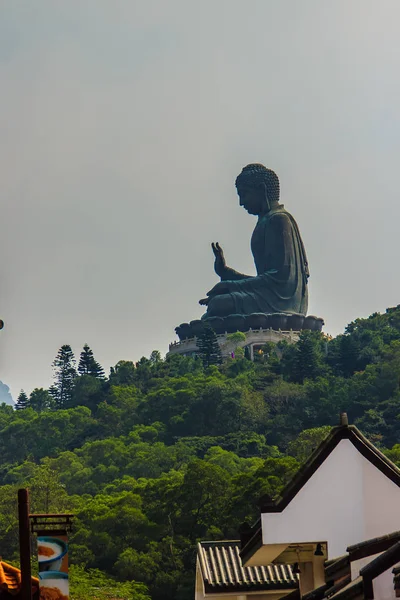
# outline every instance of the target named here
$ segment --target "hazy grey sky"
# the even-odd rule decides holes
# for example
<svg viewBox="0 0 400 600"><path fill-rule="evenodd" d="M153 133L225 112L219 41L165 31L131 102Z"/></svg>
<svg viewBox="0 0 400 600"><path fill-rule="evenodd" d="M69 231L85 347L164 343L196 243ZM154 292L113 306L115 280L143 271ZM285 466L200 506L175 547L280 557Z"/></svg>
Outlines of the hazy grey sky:
<svg viewBox="0 0 400 600"><path fill-rule="evenodd" d="M165 354L177 324L199 317L203 311L197 302L216 283L210 241L220 241L230 267L255 272L248 243L255 221L239 207L233 180L248 162L261 162L277 171L281 179L282 201L298 221L310 262L310 313L326 318L325 332L339 333L350 320L400 303L400 284L397 267L399 250L400 60L400 4L398 0L201 0L0 0L0 190L1 216L0 259L0 317L7 323L0 335L0 379L10 386L13 394L51 383L51 363L60 345L70 343L77 356L86 341L106 369L121 359L137 360L157 348Z"/></svg>

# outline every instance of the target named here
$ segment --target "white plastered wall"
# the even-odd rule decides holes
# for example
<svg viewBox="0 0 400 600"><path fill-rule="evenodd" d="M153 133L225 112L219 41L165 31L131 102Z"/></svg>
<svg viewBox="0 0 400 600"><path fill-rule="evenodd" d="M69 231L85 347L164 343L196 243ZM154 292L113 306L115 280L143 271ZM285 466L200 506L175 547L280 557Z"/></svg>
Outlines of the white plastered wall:
<svg viewBox="0 0 400 600"><path fill-rule="evenodd" d="M376 578L373 582L374 598L378 600L396 600L396 594L394 589L393 576L392 569L394 568L392 567L386 571Z"/></svg>
<svg viewBox="0 0 400 600"><path fill-rule="evenodd" d="M262 513L262 524L263 544L284 544L325 541L328 545L328 557L333 558L344 554L348 546L377 536L386 534L400 529L400 488L363 457L350 441L345 439L341 441L289 504L281 513Z"/></svg>
<svg viewBox="0 0 400 600"><path fill-rule="evenodd" d="M392 600L396 599L394 587L393 575L392 571L393 567L390 567L389 569L373 580L374 599L379 600ZM378 553L358 560L351 563L351 576L352 580L356 578L360 575L360 570L382 553Z"/></svg>
<svg viewBox="0 0 400 600"><path fill-rule="evenodd" d="M365 557L364 558L353 561L350 563L351 575L351 579L353 580L360 576L360 570L382 553L377 553L377 554Z"/></svg>

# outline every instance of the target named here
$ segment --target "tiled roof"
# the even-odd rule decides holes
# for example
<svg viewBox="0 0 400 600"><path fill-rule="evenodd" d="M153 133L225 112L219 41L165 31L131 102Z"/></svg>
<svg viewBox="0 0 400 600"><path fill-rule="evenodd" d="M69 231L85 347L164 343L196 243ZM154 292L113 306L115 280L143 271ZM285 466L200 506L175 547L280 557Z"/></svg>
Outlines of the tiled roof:
<svg viewBox="0 0 400 600"><path fill-rule="evenodd" d="M400 560L400 541L393 545L387 550L378 556L370 562L360 570L360 575L366 578L366 577L372 579L378 576L388 569L395 566Z"/></svg>
<svg viewBox="0 0 400 600"><path fill-rule="evenodd" d="M326 584L323 585L309 592L302 596L302 600L323 600L325 597L325 592L331 587L333 587Z"/></svg>
<svg viewBox="0 0 400 600"><path fill-rule="evenodd" d="M347 589L351 583L351 574L341 579L338 583L332 584L327 583L309 592L303 596L303 600L324 600L328 598L336 598L339 593L343 590L347 590Z"/></svg>
<svg viewBox="0 0 400 600"><path fill-rule="evenodd" d="M358 560L362 558L383 552L392 547L396 542L400 541L400 531L395 531L395 532L364 541L357 544L352 545L347 548L349 555L350 561Z"/></svg>
<svg viewBox="0 0 400 600"><path fill-rule="evenodd" d="M206 593L213 593L234 591L244 591L293 589L298 587L298 576L294 574L290 565L269 565L258 567L242 567L239 551L241 546L239 541L219 541L215 542L199 542L198 547L198 554L201 572Z"/></svg>
<svg viewBox="0 0 400 600"><path fill-rule="evenodd" d="M332 581L336 581L341 578L349 574L350 574L350 564L349 555L347 554L337 558L325 562L325 579L327 582Z"/></svg>
<svg viewBox="0 0 400 600"><path fill-rule="evenodd" d="M15 596L20 593L21 579L21 570L7 563L0 561L0 590L3 591L8 592L10 595ZM37 589L39 585L39 581L36 577L32 577L32 588Z"/></svg>
<svg viewBox="0 0 400 600"><path fill-rule="evenodd" d="M331 595L327 592L325 596L331 600L348 600L352 599L356 600L359 598L364 598L363 589L363 577L358 577L349 583L339 591Z"/></svg>
<svg viewBox="0 0 400 600"><path fill-rule="evenodd" d="M373 584L373 580L387 570L394 566L400 559L400 541L393 543L398 536L398 531L391 534L363 542L349 547L349 551L355 553L355 560L369 556L381 551L379 555L360 570L360 576L343 587L342 584L337 592L334 586L327 589L321 598L328 598L334 600L346 600L372 597ZM397 567L393 569L394 577L394 588L397 592L396 583L397 585L396 576L400 571ZM391 546L382 553L383 545L391 542ZM330 568L336 564L334 562L327 566L325 572ZM337 562L344 560L342 556ZM311 595L310 599L314 600Z"/></svg>

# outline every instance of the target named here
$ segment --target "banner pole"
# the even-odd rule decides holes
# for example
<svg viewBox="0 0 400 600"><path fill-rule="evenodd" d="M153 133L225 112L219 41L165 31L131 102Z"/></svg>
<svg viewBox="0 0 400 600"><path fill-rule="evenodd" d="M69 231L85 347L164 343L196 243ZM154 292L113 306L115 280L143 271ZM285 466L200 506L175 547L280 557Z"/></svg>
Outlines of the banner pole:
<svg viewBox="0 0 400 600"><path fill-rule="evenodd" d="M18 489L18 506L19 528L20 563L21 573L21 600L32 600L31 566L30 530L29 511L29 494L27 489Z"/></svg>

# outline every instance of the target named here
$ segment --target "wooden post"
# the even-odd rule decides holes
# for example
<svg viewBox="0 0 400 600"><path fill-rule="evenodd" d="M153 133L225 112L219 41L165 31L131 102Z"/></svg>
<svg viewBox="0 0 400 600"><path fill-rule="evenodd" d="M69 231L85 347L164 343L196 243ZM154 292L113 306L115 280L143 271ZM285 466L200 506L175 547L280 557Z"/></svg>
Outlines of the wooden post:
<svg viewBox="0 0 400 600"><path fill-rule="evenodd" d="M21 575L21 600L32 600L31 567L30 529L29 512L29 495L27 489L18 489L18 506L19 528L20 561Z"/></svg>

